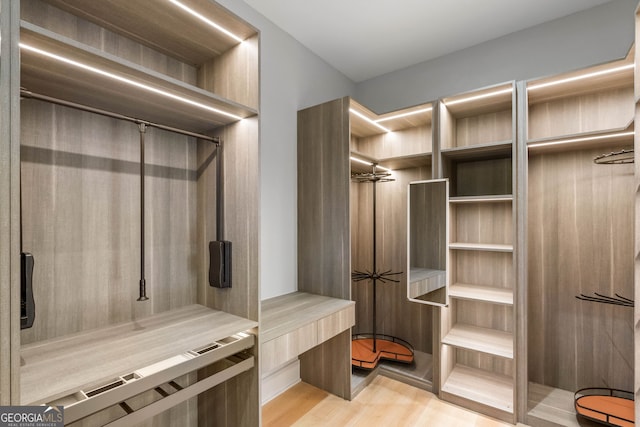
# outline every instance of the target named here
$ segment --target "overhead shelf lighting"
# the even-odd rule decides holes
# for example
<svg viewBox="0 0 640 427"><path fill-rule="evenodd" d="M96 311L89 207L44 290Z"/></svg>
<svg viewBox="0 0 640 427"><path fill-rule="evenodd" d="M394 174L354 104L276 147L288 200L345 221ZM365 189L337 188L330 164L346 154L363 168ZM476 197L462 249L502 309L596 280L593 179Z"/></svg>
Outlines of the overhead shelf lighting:
<svg viewBox="0 0 640 427"><path fill-rule="evenodd" d="M611 68L594 72L583 74L576 76L558 80L551 81L545 83L535 84L527 88L528 91L566 83L600 76L634 68L634 64L627 64L627 65Z"/></svg>
<svg viewBox="0 0 640 427"><path fill-rule="evenodd" d="M179 1L175 0L169 0L169 2L173 4L212 27L226 35L232 38L240 43L242 43L244 40L218 24L212 21L203 15L187 6Z"/></svg>
<svg viewBox="0 0 640 427"><path fill-rule="evenodd" d="M350 157L351 160L368 166L373 166L374 164L373 162L361 159L351 156ZM393 172L391 169L383 167L377 164L375 164L377 169L378 168L382 170L390 173Z"/></svg>
<svg viewBox="0 0 640 427"><path fill-rule="evenodd" d="M388 129L372 120L366 116L359 112L351 108L350 107L349 111L359 117L363 119L369 123L388 133L392 131Z"/></svg>
<svg viewBox="0 0 640 427"><path fill-rule="evenodd" d="M511 86L509 88L485 93L477 95L472 95L472 96L455 99L451 101L446 101L445 104L446 106L462 103L483 99L501 95L505 94L512 93L513 89Z"/></svg>
<svg viewBox="0 0 640 427"><path fill-rule="evenodd" d="M530 148L534 148L551 146L582 142L595 141L599 140L617 138L621 138L635 135L633 130L628 132L615 133L600 135L592 136L576 138L555 141L536 143L532 143L527 146Z"/></svg>
<svg viewBox="0 0 640 427"><path fill-rule="evenodd" d="M75 67L136 87L143 89L147 91L167 97L178 101L187 104L218 114L238 120L244 119L241 117L193 100L148 85L83 63L58 55L23 43L19 43L20 48Z"/></svg>
<svg viewBox="0 0 640 427"><path fill-rule="evenodd" d="M405 113L403 113L387 117L380 119L375 120L376 124L382 122L396 119L410 116L422 113L428 112L432 110L432 107L428 107L426 108L417 110Z"/></svg>

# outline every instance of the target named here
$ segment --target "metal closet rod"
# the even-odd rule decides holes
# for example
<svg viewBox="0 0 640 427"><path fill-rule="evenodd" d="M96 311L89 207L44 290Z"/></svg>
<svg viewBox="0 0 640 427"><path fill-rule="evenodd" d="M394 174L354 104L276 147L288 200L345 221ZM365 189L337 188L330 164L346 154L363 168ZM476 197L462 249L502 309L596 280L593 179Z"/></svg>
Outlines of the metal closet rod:
<svg viewBox="0 0 640 427"><path fill-rule="evenodd" d="M108 117L120 120L131 122L139 125L142 124L171 132L193 137L217 144L220 144L221 141L219 137L213 137L173 127L147 121L131 117L117 113L88 106L81 104L60 99L32 92L21 87L20 91L21 97L35 99L76 109L89 112Z"/></svg>

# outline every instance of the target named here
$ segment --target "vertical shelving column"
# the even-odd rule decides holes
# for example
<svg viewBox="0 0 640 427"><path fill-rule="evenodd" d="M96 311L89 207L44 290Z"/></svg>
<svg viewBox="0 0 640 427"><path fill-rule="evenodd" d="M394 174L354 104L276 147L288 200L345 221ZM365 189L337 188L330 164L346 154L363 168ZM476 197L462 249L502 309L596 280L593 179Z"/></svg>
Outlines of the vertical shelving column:
<svg viewBox="0 0 640 427"><path fill-rule="evenodd" d="M514 422L514 324L513 292L516 280L514 265L514 198L512 186L514 172L515 120L515 88L513 82L444 99L440 104L440 156L442 176L450 179L450 306L441 309L440 376L441 398L510 422Z"/></svg>

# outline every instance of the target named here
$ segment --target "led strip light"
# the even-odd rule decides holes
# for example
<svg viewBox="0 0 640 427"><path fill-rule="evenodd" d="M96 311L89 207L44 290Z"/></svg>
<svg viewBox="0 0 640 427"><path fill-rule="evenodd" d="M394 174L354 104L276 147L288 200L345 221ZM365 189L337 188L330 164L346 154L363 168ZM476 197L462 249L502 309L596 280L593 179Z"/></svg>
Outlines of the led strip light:
<svg viewBox="0 0 640 427"><path fill-rule="evenodd" d="M209 19L198 12L190 8L184 4L176 0L167 0L173 4L212 27L228 36L241 43L243 42L243 39L232 33L226 29L214 22Z"/></svg>
<svg viewBox="0 0 640 427"><path fill-rule="evenodd" d="M527 146L530 148L534 148L566 144L570 143L590 141L605 139L631 136L635 135L633 131L627 132L608 134L587 137L575 138L564 140L536 143L532 143Z"/></svg>
<svg viewBox="0 0 640 427"><path fill-rule="evenodd" d="M349 158L353 161L370 166L372 166L375 164L369 161L363 160L352 156ZM387 168L381 166L376 164L376 167L385 171L389 172L389 173L393 172L391 169Z"/></svg>
<svg viewBox="0 0 640 427"><path fill-rule="evenodd" d="M388 129L372 120L361 113L351 108L350 107L349 111L357 116L374 125L384 131L388 133L392 131Z"/></svg>
<svg viewBox="0 0 640 427"><path fill-rule="evenodd" d="M236 115L184 97L135 81L89 65L40 49L24 43L19 43L20 48L73 66L123 83L146 90L150 92L164 96L214 113L219 114L238 120L244 119Z"/></svg>

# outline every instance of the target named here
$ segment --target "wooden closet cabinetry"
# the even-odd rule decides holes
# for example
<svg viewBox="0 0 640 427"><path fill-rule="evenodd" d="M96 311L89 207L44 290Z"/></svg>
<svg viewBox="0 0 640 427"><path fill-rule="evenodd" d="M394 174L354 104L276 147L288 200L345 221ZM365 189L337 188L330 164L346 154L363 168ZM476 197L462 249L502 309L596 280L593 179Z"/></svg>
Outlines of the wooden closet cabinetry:
<svg viewBox="0 0 640 427"><path fill-rule="evenodd" d="M461 404L510 422L514 421L515 370L514 365L514 322L513 294L516 286L514 263L514 250L516 231L514 208L513 176L516 169L514 152L516 139L515 84L510 83L443 99L439 103L440 167L441 175L451 181L450 214L450 272L450 305L440 309L440 396L446 400Z"/></svg>
<svg viewBox="0 0 640 427"><path fill-rule="evenodd" d="M33 289L37 307L33 328L21 330L14 318L20 311L20 281L17 274L1 281L0 294L11 295L11 307L2 305L2 316L11 311L12 321L1 320L0 400L5 404L53 404L65 406L65 422L80 425L132 425L259 425L258 326L259 313L258 254L258 183L259 35L257 30L211 0L149 1L1 0L2 36L2 105L0 121L10 129L10 153L0 152L0 157L10 159L10 175L2 175L2 197L10 197L14 208L7 234L3 226L1 240L20 240L2 259L11 259L11 271L20 271L20 250L35 255ZM209 242L224 239L233 242L232 288L222 290L209 287ZM146 275L147 301L137 301L139 284ZM217 159L222 159L224 181L217 179ZM216 196L216 188L224 187L224 205ZM39 381L50 376L54 370L59 380ZM217 229L216 215L226 218Z"/></svg>
<svg viewBox="0 0 640 427"><path fill-rule="evenodd" d="M598 161L616 160L611 164L595 164L600 155L632 150L634 141L634 103L633 60L631 56L622 60L548 78L529 81L522 88L527 90L521 107L527 118L527 129L523 134L528 149L527 192L527 248L526 303L519 307L526 316L528 327L526 333L518 338L527 349L528 367L521 375L529 380L522 388L528 392L527 424L534 426L578 426L574 406L574 393L581 388L604 387L633 391L634 368L633 310L627 307L579 300L575 296L618 295L633 299L633 247L634 207L633 152L604 158Z"/></svg>

